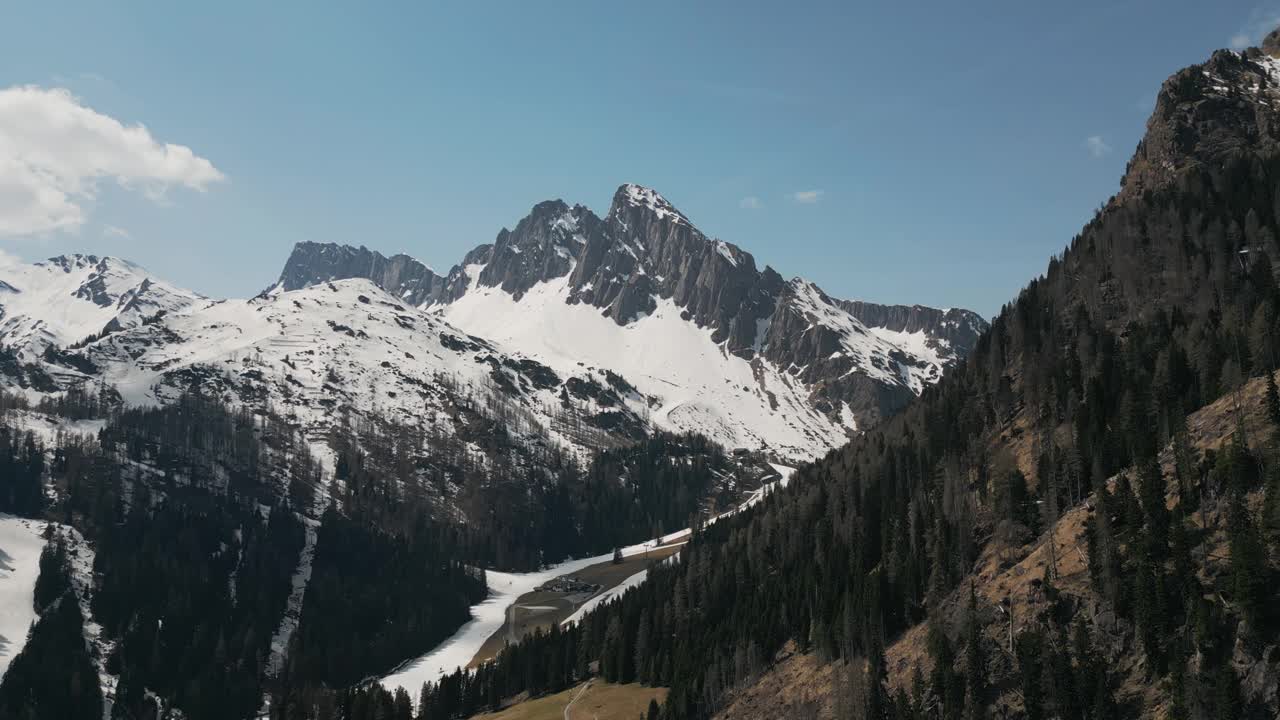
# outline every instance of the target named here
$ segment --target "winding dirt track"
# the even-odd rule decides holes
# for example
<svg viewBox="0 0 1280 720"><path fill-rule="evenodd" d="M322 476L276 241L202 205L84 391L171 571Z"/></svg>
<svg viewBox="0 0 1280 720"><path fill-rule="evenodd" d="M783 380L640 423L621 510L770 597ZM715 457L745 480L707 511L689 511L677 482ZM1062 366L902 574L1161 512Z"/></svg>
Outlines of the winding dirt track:
<svg viewBox="0 0 1280 720"><path fill-rule="evenodd" d="M589 681L583 685L566 706L564 710L564 720L570 720L570 712L573 705L586 690L590 687L591 682Z"/></svg>

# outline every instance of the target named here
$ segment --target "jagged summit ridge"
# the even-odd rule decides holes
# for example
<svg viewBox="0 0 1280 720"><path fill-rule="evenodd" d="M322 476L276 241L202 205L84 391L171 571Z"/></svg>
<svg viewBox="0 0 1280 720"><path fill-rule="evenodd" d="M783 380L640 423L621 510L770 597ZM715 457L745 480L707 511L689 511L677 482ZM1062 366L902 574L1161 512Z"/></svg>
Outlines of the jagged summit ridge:
<svg viewBox="0 0 1280 720"><path fill-rule="evenodd" d="M788 281L734 244L707 236L659 193L637 185L622 185L603 218L582 205L546 200L442 275L408 254L385 255L369 248L307 242L296 245L276 282L254 299L211 301L167 285L131 264L84 255L0 270L0 342L44 375L25 374L16 384L47 392L101 379L134 403L168 402L192 387L240 405L287 408L318 434L337 407L440 427L440 414L421 411L429 405L443 412L481 399L505 418L484 420L494 428L517 416L524 442L549 442L585 452L661 429L702 434L729 448L762 449L793 460L817 457L897 410L961 358L983 326L980 319L922 308L900 311L835 299L801 277ZM475 431L466 421L456 429L461 436Z"/></svg>
<svg viewBox="0 0 1280 720"><path fill-rule="evenodd" d="M389 258L362 245L358 247L326 243L300 242L294 247L278 280L268 291L277 290L290 291L337 279L360 277L372 280L381 287L398 289L397 295L407 302L417 305L437 301L444 291L445 279L437 275L431 267L405 254L396 254Z"/></svg>
<svg viewBox="0 0 1280 720"><path fill-rule="evenodd" d="M552 315L570 312L560 306L584 305L621 328L633 327L658 314L668 317L672 313L707 335L704 342L747 364L764 363L803 384L813 406L834 424L847 430L870 426L898 408L963 356L986 326L980 316L964 310L904 309L834 299L801 277L786 281L769 266L760 267L751 253L727 241L708 237L666 198L652 188L630 183L619 186L603 218L584 206L553 200L539 203L511 229L503 228L492 243L475 248L443 278L431 273L429 290L424 281L398 281L391 262L368 250L330 250L315 264L316 248L308 246L291 258L280 286L288 288L340 277L365 277L414 306L426 307L464 327L479 322L481 336L505 335L505 328L480 321L485 316L512 318L554 334ZM538 296L538 314L530 315L518 305L531 293ZM580 347L590 358L606 368L619 360ZM356 252L359 261L332 262ZM547 299L546 285L555 286L555 300Z"/></svg>
<svg viewBox="0 0 1280 720"><path fill-rule="evenodd" d="M619 187L614 196L610 214L618 212L620 208L627 207L643 208L653 213L661 220L666 220L670 218L672 222L689 223L688 219L679 211L664 197L653 189L633 183L626 183Z"/></svg>

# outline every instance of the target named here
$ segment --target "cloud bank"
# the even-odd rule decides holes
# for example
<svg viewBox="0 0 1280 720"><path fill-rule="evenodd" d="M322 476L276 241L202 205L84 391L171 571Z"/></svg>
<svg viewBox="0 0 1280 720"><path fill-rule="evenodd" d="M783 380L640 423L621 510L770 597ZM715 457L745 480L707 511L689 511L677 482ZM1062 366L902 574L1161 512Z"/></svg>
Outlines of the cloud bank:
<svg viewBox="0 0 1280 720"><path fill-rule="evenodd" d="M188 146L158 142L143 125L128 126L86 106L66 89L17 86L0 90L0 236L18 237L77 230L87 221L86 201L92 201L98 183L106 178L158 201L170 187L180 186L203 192L210 184L225 180L225 176L208 160L195 154Z"/></svg>
<svg viewBox="0 0 1280 720"><path fill-rule="evenodd" d="M818 202L824 194L823 190L817 189L815 190L795 191L791 196L795 202L806 204L813 204Z"/></svg>

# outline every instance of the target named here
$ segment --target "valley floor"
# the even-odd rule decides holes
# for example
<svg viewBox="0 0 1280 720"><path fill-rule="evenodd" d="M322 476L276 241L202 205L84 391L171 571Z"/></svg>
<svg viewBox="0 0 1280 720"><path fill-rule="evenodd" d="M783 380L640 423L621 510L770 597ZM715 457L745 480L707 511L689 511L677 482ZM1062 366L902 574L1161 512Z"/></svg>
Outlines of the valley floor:
<svg viewBox="0 0 1280 720"><path fill-rule="evenodd" d="M611 560L590 566L566 576L581 583L598 586L596 592L578 593L553 590L535 590L520 596L507 609L507 615L501 628L487 639L467 667L475 667L495 657L507 644L511 644L539 629L546 631L554 624L575 620L593 607L616 596L635 583L635 577L642 581L648 563L665 559L677 553L683 542L659 546L648 551L624 558L623 562L615 564Z"/></svg>
<svg viewBox="0 0 1280 720"><path fill-rule="evenodd" d="M541 571L526 573L487 571L488 598L471 608L472 620L465 624L451 637L426 655L406 663L379 681L387 689L404 688L412 694L417 693L426 681L434 682L460 668L471 666L473 661L493 636L502 637L501 631L507 621L509 608L544 584L565 576L575 576L589 568L612 564L613 553L593 557L566 561ZM642 569L644 556L652 551L664 539L659 539L621 549L624 558L641 558L641 565L632 572ZM623 576L615 582L620 582L628 576Z"/></svg>
<svg viewBox="0 0 1280 720"><path fill-rule="evenodd" d="M417 693L425 682L435 682L459 668L472 667L495 656L506 644L538 627L550 627L550 623L574 619L643 580L648 562L673 556L692 533L687 528L621 550L624 563L613 565L613 554L567 561L541 571L526 573L487 572L488 598L471 608L472 619L447 640L425 655L406 662L378 682L389 691L401 686L412 695ZM738 507L709 520L713 522L759 503L772 489L786 486L795 468L772 463L780 478L748 493ZM554 579L572 577L602 586L595 594L585 597L571 597L573 593L540 593L536 590Z"/></svg>
<svg viewBox="0 0 1280 720"><path fill-rule="evenodd" d="M578 685L556 694L517 703L500 711L473 716L473 720L631 720L644 717L651 699L662 705L668 691L664 688L655 688L634 684L619 685L593 680L582 685Z"/></svg>

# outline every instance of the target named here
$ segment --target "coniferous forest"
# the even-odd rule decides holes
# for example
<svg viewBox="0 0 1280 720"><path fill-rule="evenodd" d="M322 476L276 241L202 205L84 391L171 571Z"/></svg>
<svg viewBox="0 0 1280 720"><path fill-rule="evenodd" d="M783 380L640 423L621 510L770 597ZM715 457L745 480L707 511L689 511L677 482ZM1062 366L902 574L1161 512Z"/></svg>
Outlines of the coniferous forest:
<svg viewBox="0 0 1280 720"><path fill-rule="evenodd" d="M279 418L257 416L191 395L156 409L124 409L110 392L73 394L34 408L15 395L0 403L12 421L31 410L97 427L96 435L60 434L48 445L0 417L5 513L46 518L82 534L85 542L70 553L94 552L83 592L74 591L66 541L50 543L35 590L40 630L1 687L14 717L42 716L48 702L63 701L60 682L88 690L100 673L113 678L111 716L128 719L175 707L191 718L251 717L272 694L283 709L293 694L328 696L328 689L355 685L435 646L470 618L468 609L485 595L483 567L500 555L517 567L598 553L686 525L705 508L726 504L735 496L720 480L741 465L700 437L657 436L637 446L606 451L583 469L567 459L555 475L543 473L532 484L487 481L483 487L448 488L456 496L504 511L468 526L437 519L444 502L431 485L430 463L447 463L448 446L436 453L401 426L363 427L360 445L335 437L339 459L332 496L326 501L315 492L322 474L304 440ZM82 611L90 611L111 651L82 675L31 675L31 663L61 651L55 643L84 633ZM273 668L273 646L311 525L315 539L307 593L280 664ZM79 696L66 717L101 717L100 699ZM22 692L48 688L48 699Z"/></svg>
<svg viewBox="0 0 1280 720"><path fill-rule="evenodd" d="M985 717L998 705L1032 718L1122 718L1151 711L1131 686L1137 677L1175 718L1267 717L1267 706L1244 703L1242 665L1270 675L1267 653L1280 632L1274 593L1280 549L1280 406L1273 377L1279 360L1273 335L1280 298L1270 257L1276 255L1280 162L1246 157L1213 170L1188 173L1170 188L1109 206L1000 314L968 360L899 416L807 468L769 503L699 532L675 566L652 569L646 583L570 630L527 640L489 665L424 688L415 717L466 717L507 696L561 689L587 676L592 662L605 679L671 687L663 718L708 718L754 681L788 642L842 668L835 689L850 718ZM978 596L976 565L995 554L1016 555L1076 509L1087 515L1081 553L1088 558L1086 585L1062 592L1051 562L1034 584L1041 608L1008 641L1000 603ZM1191 447L1187 416L1222 397L1235 430L1221 449ZM925 627L925 664L891 683L886 652L912 628ZM1265 385L1266 431L1248 431L1238 397L1248 378ZM374 718L403 705L376 687L347 702ZM1120 670L1112 661L1131 647L1141 668Z"/></svg>
<svg viewBox="0 0 1280 720"><path fill-rule="evenodd" d="M272 720L459 720L596 679L670 689L648 720L770 716L913 720L1169 718L1175 720L1274 718L1280 711L1280 439L1279 340L1280 154L1244 146L1181 167L1160 183L1126 185L998 315L967 356L904 410L795 472L788 484L749 508L702 523L766 477L765 453L730 453L703 437L660 433L599 448L590 458L552 445L523 446L491 417L466 437L336 407L331 432L310 435L289 413L249 409L191 388L159 407L129 407L106 385L32 401L27 394L0 394L0 512L45 521L46 540L31 601L38 618L0 684L0 717L135 720L252 718L263 712ZM375 680L451 636L486 595L486 570L532 570L569 558L595 555L685 527L694 530L676 558L650 565L643 582L572 624L554 623L506 646L494 659L408 691L388 692ZM807 667L807 696L794 702L779 691L781 671ZM47 380L0 352L0 368L24 390ZM1166 85L1162 99L1197 78L1178 75ZM1214 57L1225 68L1245 61L1232 54ZM1151 133L1130 168L1141 168Z"/></svg>

